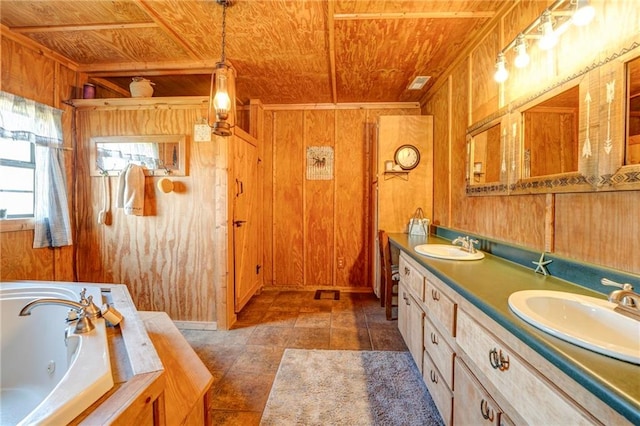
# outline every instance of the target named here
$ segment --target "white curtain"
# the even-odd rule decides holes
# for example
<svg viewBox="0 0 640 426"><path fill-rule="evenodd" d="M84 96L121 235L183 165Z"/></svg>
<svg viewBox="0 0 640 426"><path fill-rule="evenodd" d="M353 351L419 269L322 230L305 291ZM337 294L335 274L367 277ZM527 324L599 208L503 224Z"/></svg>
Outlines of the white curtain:
<svg viewBox="0 0 640 426"><path fill-rule="evenodd" d="M34 248L51 247L58 247L72 244L70 220L64 162L62 126L61 119L62 111L12 94L0 91L0 131L3 137L17 141L35 143L35 217Z"/></svg>

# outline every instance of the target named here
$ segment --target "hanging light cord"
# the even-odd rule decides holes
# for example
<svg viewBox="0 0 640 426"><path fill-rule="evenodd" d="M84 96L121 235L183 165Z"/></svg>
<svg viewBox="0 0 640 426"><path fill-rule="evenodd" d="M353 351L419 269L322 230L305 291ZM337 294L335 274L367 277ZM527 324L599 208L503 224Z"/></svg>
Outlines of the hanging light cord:
<svg viewBox="0 0 640 426"><path fill-rule="evenodd" d="M225 53L226 28L226 12L228 4L228 2L224 0L223 5L222 26L222 34L221 59L221 63L225 63L226 58Z"/></svg>

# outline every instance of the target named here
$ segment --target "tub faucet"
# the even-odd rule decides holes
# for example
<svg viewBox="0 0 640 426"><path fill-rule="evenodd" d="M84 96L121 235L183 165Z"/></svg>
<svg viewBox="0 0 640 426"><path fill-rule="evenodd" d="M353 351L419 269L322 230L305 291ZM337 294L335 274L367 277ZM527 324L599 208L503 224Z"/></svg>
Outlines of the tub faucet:
<svg viewBox="0 0 640 426"><path fill-rule="evenodd" d="M72 301L63 299L51 298L42 298L34 300L23 307L18 316L27 316L31 315L31 310L40 305L54 305L65 306L75 310L78 312L78 317L74 332L78 334L86 333L94 329L94 325L86 314L87 305Z"/></svg>
<svg viewBox="0 0 640 426"><path fill-rule="evenodd" d="M622 284L605 278L602 278L600 283L606 286L616 287L620 288L611 292L608 298L609 301L618 305L614 310L615 311L627 316L640 320L640 294L633 291L633 285L626 283Z"/></svg>
<svg viewBox="0 0 640 426"><path fill-rule="evenodd" d="M452 241L452 245L456 245L460 244L462 250L466 251L470 253L476 253L476 249L474 245L475 244L479 244L479 240L472 239L468 236L462 237L463 236L459 236Z"/></svg>

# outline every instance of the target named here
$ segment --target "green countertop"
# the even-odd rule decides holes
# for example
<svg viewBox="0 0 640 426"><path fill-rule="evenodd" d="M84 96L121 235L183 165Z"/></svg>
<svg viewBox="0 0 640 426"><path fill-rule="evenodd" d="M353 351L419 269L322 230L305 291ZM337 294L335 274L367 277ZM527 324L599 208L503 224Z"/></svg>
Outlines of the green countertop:
<svg viewBox="0 0 640 426"><path fill-rule="evenodd" d="M391 244L407 254L503 327L634 424L640 424L640 366L611 358L582 348L554 337L530 325L515 315L508 306L508 297L513 292L532 289L564 291L583 294L604 299L602 294L557 278L535 273L534 270L486 253L484 259L476 261L454 261L432 258L418 254L413 248L418 245L427 243L438 244L449 244L448 240L429 235L428 241L422 236L410 236L406 234L389 234Z"/></svg>

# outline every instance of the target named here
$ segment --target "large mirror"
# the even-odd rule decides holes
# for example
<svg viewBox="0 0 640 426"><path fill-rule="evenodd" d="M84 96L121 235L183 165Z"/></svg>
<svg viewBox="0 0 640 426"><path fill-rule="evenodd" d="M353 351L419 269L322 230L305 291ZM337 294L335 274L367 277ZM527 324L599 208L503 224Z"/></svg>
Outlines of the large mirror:
<svg viewBox="0 0 640 426"><path fill-rule="evenodd" d="M152 176L167 175L182 176L186 175L185 135L150 135L148 136L118 136L96 137L91 138L91 176L98 176L105 175L116 176L129 164L135 164L143 166L145 175Z"/></svg>
<svg viewBox="0 0 640 426"><path fill-rule="evenodd" d="M500 182L500 159L501 137L501 125L498 123L472 137L472 148L470 164L471 168L470 172L471 184L482 184L496 182Z"/></svg>
<svg viewBox="0 0 640 426"><path fill-rule="evenodd" d="M506 114L490 121L474 130L470 131L468 135L468 154L467 173L468 179L467 192L471 194L494 193L506 192L506 159L508 119Z"/></svg>
<svg viewBox="0 0 640 426"><path fill-rule="evenodd" d="M579 145L578 141L579 119L579 86L576 85L558 94L523 111L522 116L523 154L521 174L522 178L538 177L565 173L578 172L579 164Z"/></svg>
<svg viewBox="0 0 640 426"><path fill-rule="evenodd" d="M640 164L640 56L626 64L627 78L627 141L626 149L625 164L629 165L634 164Z"/></svg>

